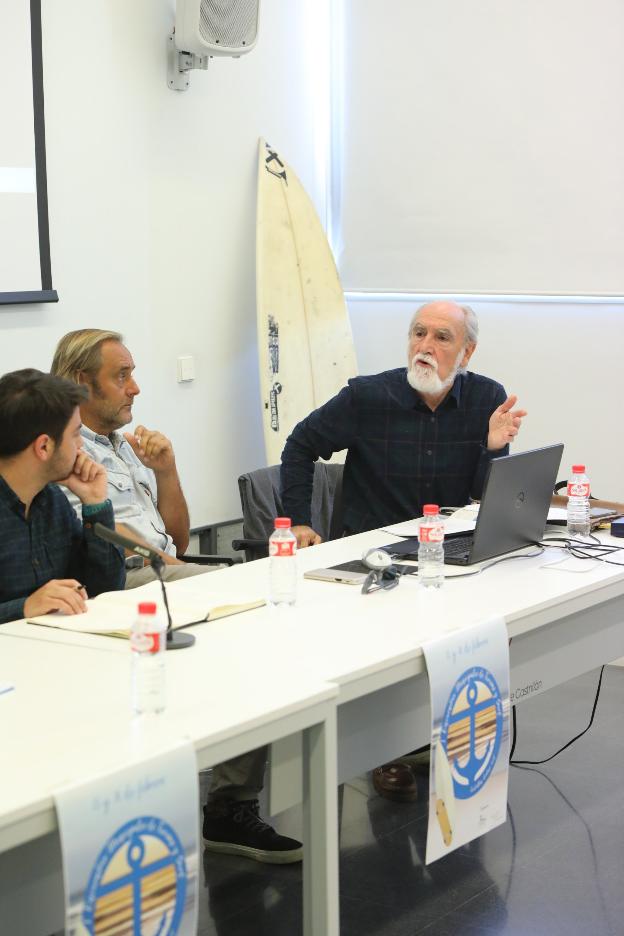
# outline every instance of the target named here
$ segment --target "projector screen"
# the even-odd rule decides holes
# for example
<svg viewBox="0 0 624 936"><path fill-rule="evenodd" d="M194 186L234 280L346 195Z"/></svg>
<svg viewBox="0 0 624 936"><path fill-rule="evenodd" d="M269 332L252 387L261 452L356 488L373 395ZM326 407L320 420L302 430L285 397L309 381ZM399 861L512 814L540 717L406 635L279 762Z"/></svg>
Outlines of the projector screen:
<svg viewBox="0 0 624 936"><path fill-rule="evenodd" d="M58 294L52 289L47 198L40 0L13 0L0 3L0 33L3 45L2 59L5 79L0 85L0 248L0 304L13 304L58 301Z"/></svg>

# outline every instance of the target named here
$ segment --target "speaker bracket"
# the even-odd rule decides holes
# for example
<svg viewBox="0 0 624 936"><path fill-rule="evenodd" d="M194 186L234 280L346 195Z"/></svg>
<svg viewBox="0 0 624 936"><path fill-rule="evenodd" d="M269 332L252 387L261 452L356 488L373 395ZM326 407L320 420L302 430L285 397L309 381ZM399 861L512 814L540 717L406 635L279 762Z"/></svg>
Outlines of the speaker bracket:
<svg viewBox="0 0 624 936"><path fill-rule="evenodd" d="M209 55L202 56L189 52L178 50L175 44L175 36L173 32L168 38L167 67L167 80L169 89L177 91L187 91L190 85L190 77L189 72L194 69L206 70L208 67Z"/></svg>

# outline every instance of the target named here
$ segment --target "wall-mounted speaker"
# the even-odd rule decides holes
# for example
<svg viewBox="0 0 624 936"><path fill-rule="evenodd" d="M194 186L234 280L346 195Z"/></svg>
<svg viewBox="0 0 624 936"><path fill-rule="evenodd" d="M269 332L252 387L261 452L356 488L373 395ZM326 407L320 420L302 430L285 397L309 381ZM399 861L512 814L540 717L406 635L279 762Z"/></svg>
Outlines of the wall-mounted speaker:
<svg viewBox="0 0 624 936"><path fill-rule="evenodd" d="M176 0L175 43L177 49L203 56L232 56L237 57L252 50L256 43L258 31L259 6L260 0Z"/></svg>

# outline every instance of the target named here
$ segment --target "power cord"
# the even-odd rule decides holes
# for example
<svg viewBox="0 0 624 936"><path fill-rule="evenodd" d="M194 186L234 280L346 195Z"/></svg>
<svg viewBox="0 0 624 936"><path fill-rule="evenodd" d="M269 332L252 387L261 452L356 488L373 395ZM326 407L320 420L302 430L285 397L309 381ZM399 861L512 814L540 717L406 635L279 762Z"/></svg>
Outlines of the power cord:
<svg viewBox="0 0 624 936"><path fill-rule="evenodd" d="M584 729L555 752L546 758L539 760L512 760L515 749L517 738L516 707L512 705L512 741L510 753L510 765L515 766L535 766L547 763L556 757L584 735L591 727L593 723L597 707L605 667L603 665L601 669L595 697L589 722L585 729Z"/></svg>
<svg viewBox="0 0 624 936"><path fill-rule="evenodd" d="M563 537L552 537L540 544L544 547L562 548L568 551L573 558L593 560L624 567L624 563L605 558L620 551L624 550L624 546L619 546L602 543L594 534L589 534L588 538L591 542Z"/></svg>

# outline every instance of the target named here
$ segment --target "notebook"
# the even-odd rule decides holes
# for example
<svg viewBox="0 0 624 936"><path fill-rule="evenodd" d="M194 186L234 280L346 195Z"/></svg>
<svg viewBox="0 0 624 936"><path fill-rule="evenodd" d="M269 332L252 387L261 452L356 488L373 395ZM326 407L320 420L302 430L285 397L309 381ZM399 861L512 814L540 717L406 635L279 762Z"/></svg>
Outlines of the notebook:
<svg viewBox="0 0 624 936"><path fill-rule="evenodd" d="M143 586L133 589L103 593L87 602L87 611L83 614L68 615L58 612L29 618L28 623L59 628L63 630L129 638L139 601L150 600L161 601L160 582L151 582ZM167 590L173 630L194 624L207 622L261 607L265 604L264 599L242 598L238 595L216 595L212 592L207 594L187 588ZM187 579L184 584L191 581Z"/></svg>
<svg viewBox="0 0 624 936"><path fill-rule="evenodd" d="M467 534L453 535L444 541L445 563L453 565L470 565L505 554L540 541L544 533L551 499L563 451L563 443L496 458L490 463L486 477L480 506L474 531ZM411 539L400 543L389 544L386 548L397 558L417 558L418 540Z"/></svg>

